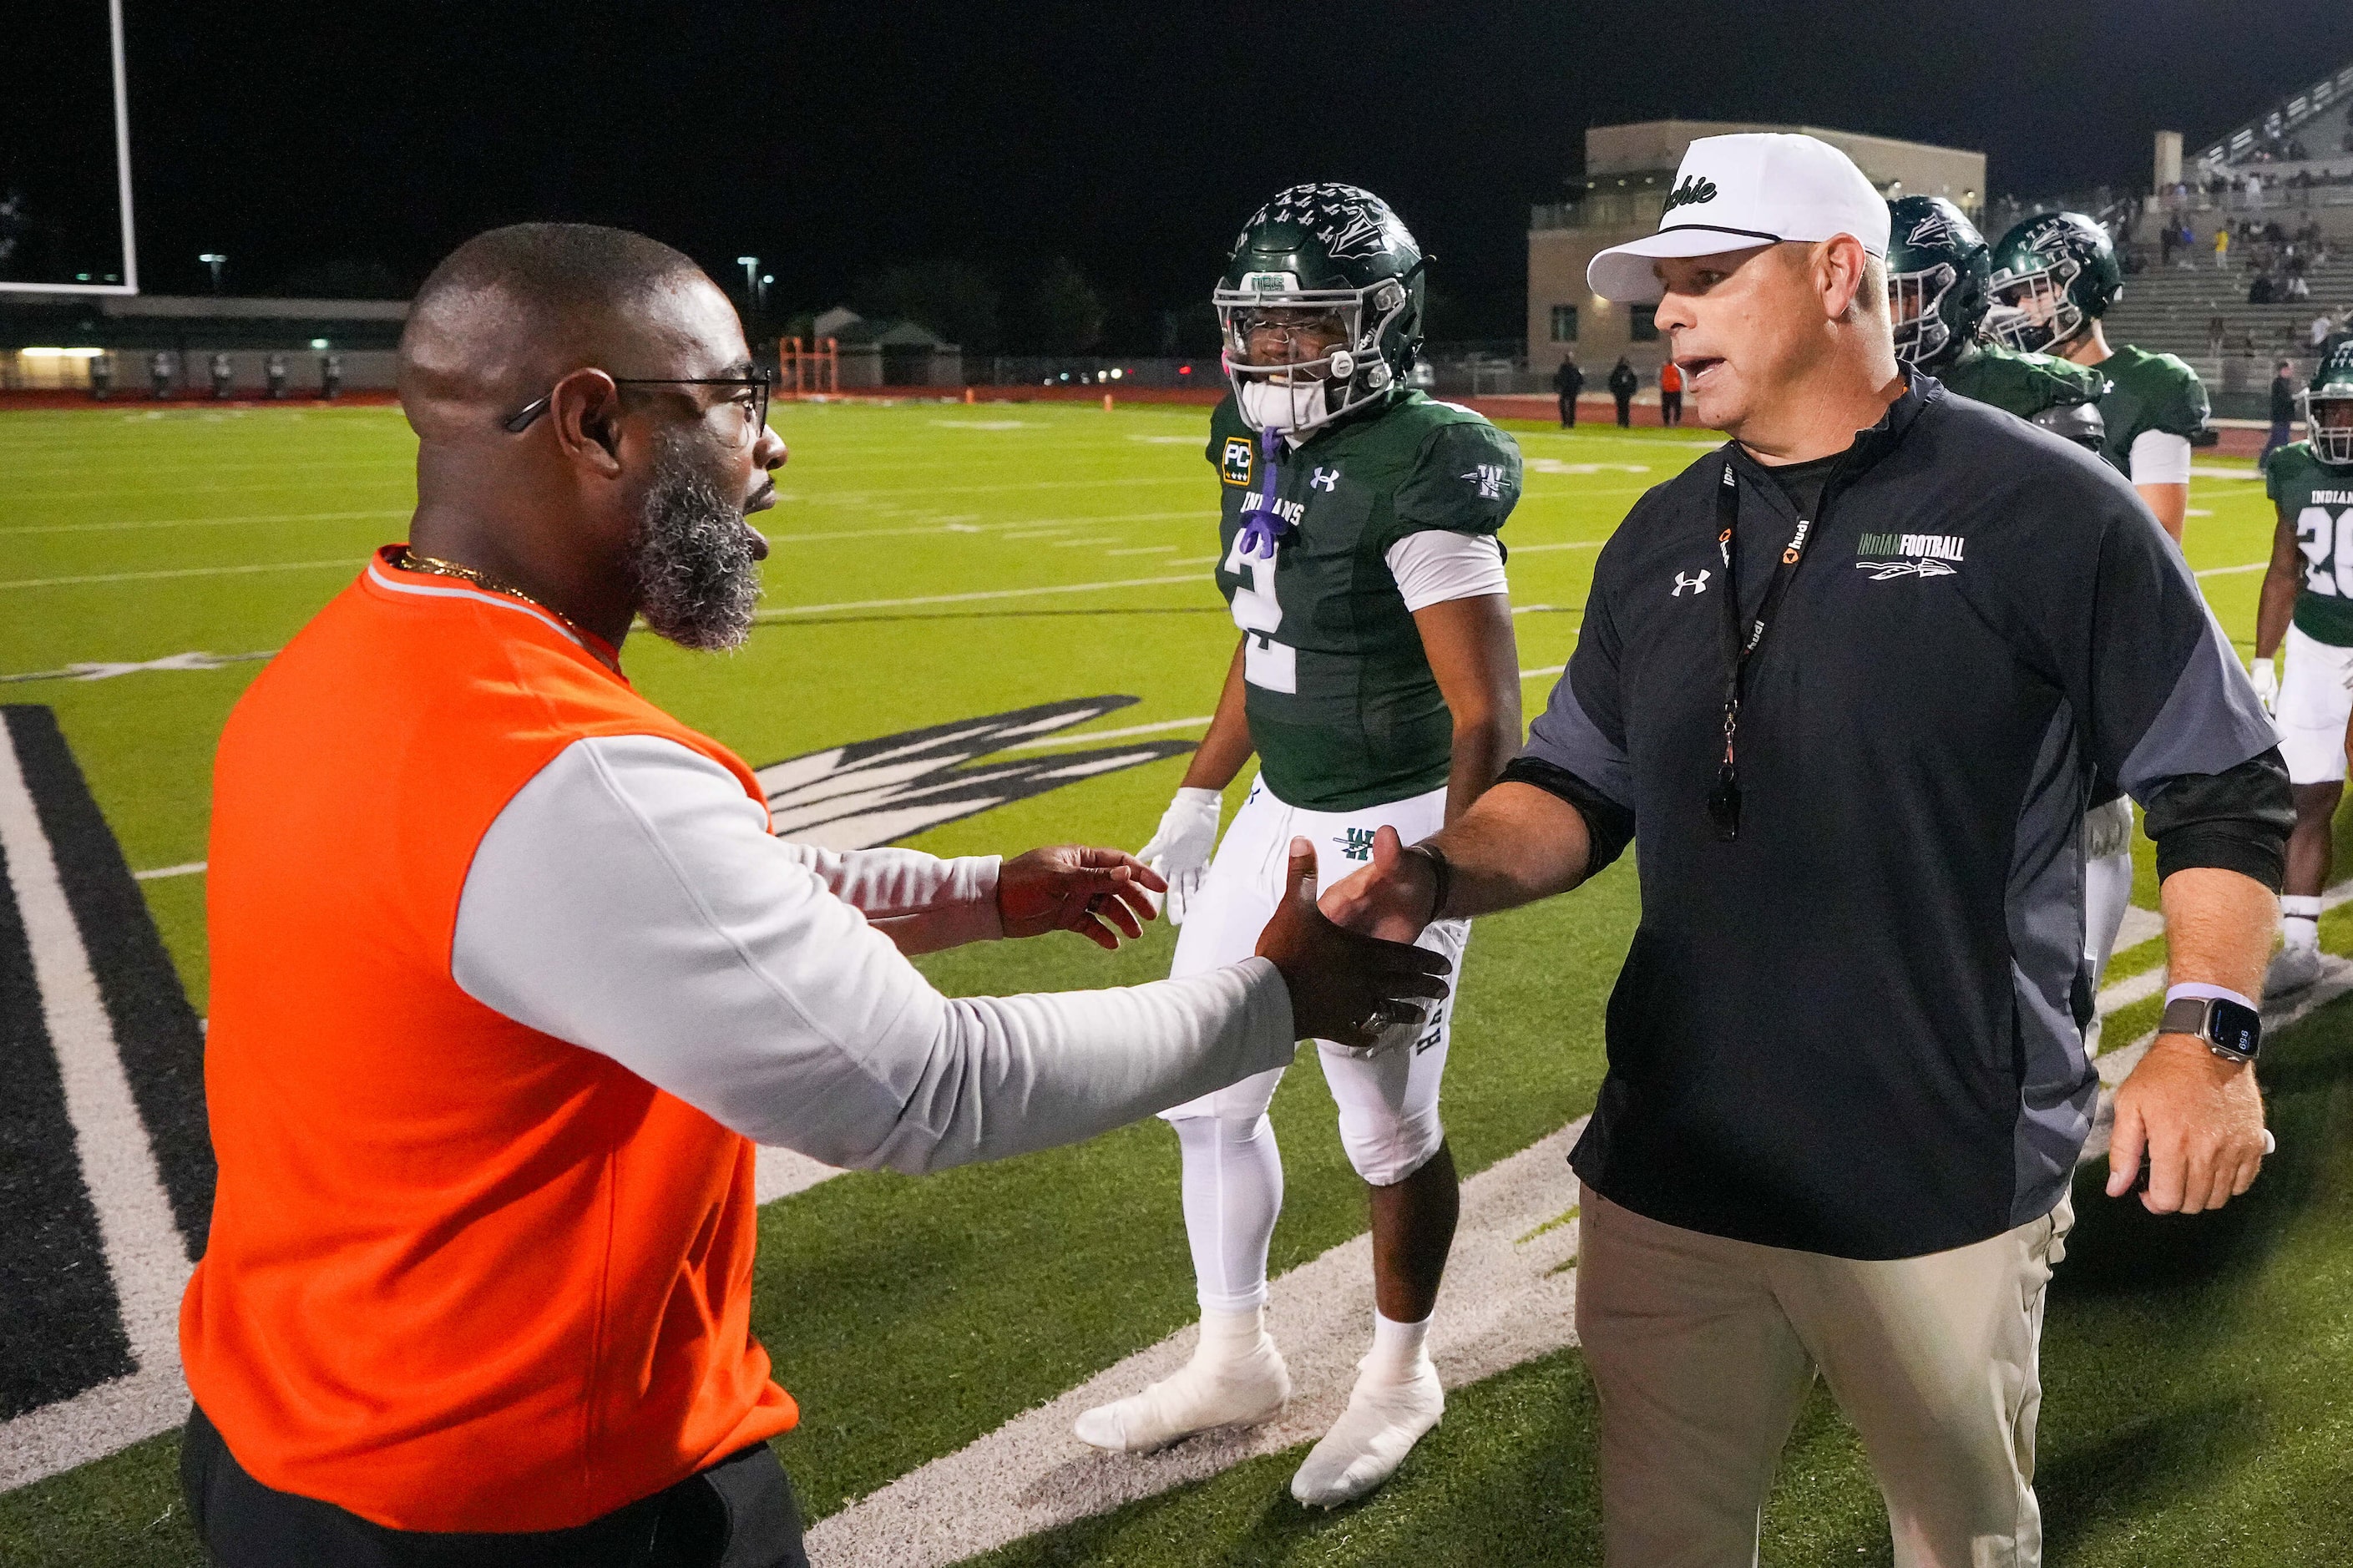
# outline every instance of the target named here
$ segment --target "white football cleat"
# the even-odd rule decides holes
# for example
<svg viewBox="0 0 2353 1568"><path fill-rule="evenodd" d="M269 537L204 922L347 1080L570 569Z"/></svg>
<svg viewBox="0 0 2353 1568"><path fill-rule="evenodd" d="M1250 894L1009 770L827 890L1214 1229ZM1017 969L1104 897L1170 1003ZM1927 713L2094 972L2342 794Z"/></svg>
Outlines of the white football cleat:
<svg viewBox="0 0 2353 1568"><path fill-rule="evenodd" d="M1259 1425L1279 1415L1290 1398L1291 1382L1286 1364L1270 1336L1261 1335L1257 1347L1238 1359L1206 1362L1198 1357L1168 1378L1152 1384L1137 1394L1088 1410L1074 1422L1073 1434L1091 1446L1114 1452L1148 1454L1207 1430Z"/></svg>
<svg viewBox="0 0 2353 1568"><path fill-rule="evenodd" d="M2266 999L2281 997L2306 988L2318 980L2321 966L2319 950L2316 947L2290 945L2284 947L2273 959L2266 973L2263 991Z"/></svg>
<svg viewBox="0 0 2353 1568"><path fill-rule="evenodd" d="M1444 1394L1435 1368L1425 1356L1407 1381L1373 1383L1361 1374L1344 1414L1312 1451L1292 1480L1292 1494L1302 1505L1329 1509L1361 1498L1375 1490L1391 1476L1421 1436L1440 1424L1444 1407Z"/></svg>

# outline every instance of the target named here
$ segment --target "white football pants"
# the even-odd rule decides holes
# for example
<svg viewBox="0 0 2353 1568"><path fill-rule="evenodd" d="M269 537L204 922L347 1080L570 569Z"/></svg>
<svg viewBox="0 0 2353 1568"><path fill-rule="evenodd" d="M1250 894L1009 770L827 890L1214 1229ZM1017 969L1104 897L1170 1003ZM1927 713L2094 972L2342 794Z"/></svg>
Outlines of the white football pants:
<svg viewBox="0 0 2353 1568"><path fill-rule="evenodd" d="M2130 797L2122 796L2090 810L2084 817L2086 958L2093 971L2092 983L2095 993L2114 949L2130 900L2134 876L2131 842L2135 821Z"/></svg>
<svg viewBox="0 0 2353 1568"><path fill-rule="evenodd" d="M1377 828L1391 826L1409 846L1444 826L1445 789L1342 814L1290 807L1259 779L1229 826L1179 932L1172 977L1205 972L1248 958L1284 893L1291 838L1308 837L1317 847L1319 889L1328 889L1368 862ZM1283 1071L1277 1068L1162 1112L1177 1131L1183 1160L1183 1202L1201 1307L1219 1312L1245 1311L1265 1301L1268 1247L1283 1194L1279 1152L1266 1111ZM1401 1183L1429 1161L1444 1139L1438 1105L1454 998L1451 992L1431 1019L1399 1026L1375 1051L1359 1053L1328 1041L1317 1041L1319 1061L1338 1110L1339 1134L1354 1168L1371 1185ZM1418 943L1448 958L1450 987L1457 983L1470 923L1452 920L1429 926Z"/></svg>

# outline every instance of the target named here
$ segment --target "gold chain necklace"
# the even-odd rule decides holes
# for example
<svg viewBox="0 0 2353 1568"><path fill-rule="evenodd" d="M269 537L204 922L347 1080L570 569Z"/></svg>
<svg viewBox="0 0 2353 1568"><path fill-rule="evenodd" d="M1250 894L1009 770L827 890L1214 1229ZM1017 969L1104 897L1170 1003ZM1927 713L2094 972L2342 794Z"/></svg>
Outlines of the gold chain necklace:
<svg viewBox="0 0 2353 1568"><path fill-rule="evenodd" d="M601 641L578 626L572 618L535 597L478 569L439 558L425 555L404 544L395 564L401 569L459 579L487 591L517 599L550 616L577 635L586 647L602 662L612 668L614 662L604 654Z"/></svg>

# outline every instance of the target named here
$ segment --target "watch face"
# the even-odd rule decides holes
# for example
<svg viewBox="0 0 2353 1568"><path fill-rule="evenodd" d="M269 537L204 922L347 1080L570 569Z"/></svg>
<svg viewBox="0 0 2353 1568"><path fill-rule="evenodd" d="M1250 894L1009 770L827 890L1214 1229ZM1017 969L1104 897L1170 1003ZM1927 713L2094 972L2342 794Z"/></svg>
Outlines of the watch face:
<svg viewBox="0 0 2353 1568"><path fill-rule="evenodd" d="M2261 1037L2261 1017L2255 1009L2231 1001L2216 999L2211 1007L2209 1025L2209 1040L2214 1047L2250 1058L2257 1054Z"/></svg>

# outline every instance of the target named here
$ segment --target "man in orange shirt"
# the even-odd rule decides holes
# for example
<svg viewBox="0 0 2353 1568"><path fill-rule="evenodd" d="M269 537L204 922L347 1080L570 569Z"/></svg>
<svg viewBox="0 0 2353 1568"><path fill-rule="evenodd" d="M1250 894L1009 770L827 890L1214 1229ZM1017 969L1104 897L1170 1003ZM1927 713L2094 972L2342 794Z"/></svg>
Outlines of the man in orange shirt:
<svg viewBox="0 0 2353 1568"><path fill-rule="evenodd" d="M192 1394L181 1472L195 1526L219 1563L803 1564L791 1493L765 1443L797 1419L749 1329L754 1140L843 1165L922 1171L1079 1140L1287 1061L1303 1035L1370 1043L1415 1002L1442 995L1433 954L1340 932L1314 911L1312 847L1293 844L1292 894L1247 961L1208 974L1118 991L951 1000L933 990L905 955L981 940L1073 929L1108 946L1138 931L1159 879L1118 851L1072 848L946 861L899 849L837 855L771 837L760 787L738 758L639 698L619 671L619 647L636 618L686 647L730 648L749 634L765 542L746 524L785 458L732 306L684 256L640 237L590 226L524 225L480 237L446 259L418 294L401 343L401 401L420 442L411 543L389 547L264 670L230 717L217 754L208 891L213 984L206 1089L220 1176L206 1255L188 1287L180 1326Z"/></svg>
<svg viewBox="0 0 2353 1568"><path fill-rule="evenodd" d="M1664 426L1678 426L1681 422L1683 384L1683 373L1671 357L1662 363L1659 379L1661 396L1662 423Z"/></svg>

